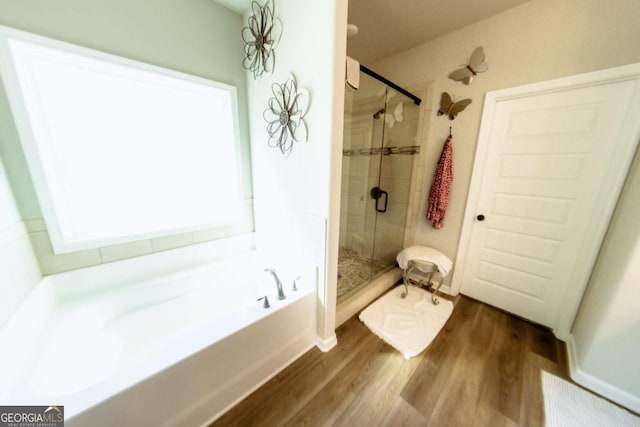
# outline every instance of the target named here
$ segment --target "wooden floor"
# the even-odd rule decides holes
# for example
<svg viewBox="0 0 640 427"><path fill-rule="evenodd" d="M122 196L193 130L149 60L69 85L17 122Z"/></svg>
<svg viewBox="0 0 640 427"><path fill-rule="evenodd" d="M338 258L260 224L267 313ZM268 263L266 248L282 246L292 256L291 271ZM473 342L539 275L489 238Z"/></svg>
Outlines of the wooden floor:
<svg viewBox="0 0 640 427"><path fill-rule="evenodd" d="M437 337L425 352L407 361L396 351L374 335L355 316L337 329L338 345L327 354L314 348L216 421L213 426L428 426L544 426L540 370L543 369L566 378L564 346L546 329L513 317L487 305L462 296L454 300L455 306L452 316Z"/></svg>

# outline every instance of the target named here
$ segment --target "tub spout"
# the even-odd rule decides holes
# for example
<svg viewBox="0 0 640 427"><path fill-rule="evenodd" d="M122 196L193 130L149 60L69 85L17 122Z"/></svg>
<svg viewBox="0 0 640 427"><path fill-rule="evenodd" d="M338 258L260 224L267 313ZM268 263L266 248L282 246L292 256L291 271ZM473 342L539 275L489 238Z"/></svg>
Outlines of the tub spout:
<svg viewBox="0 0 640 427"><path fill-rule="evenodd" d="M282 283L277 274L275 270L276 269L271 269L267 268L263 270L266 272L269 272L273 277L276 282L276 284L278 292L278 299L281 300L285 299L285 295L283 290Z"/></svg>

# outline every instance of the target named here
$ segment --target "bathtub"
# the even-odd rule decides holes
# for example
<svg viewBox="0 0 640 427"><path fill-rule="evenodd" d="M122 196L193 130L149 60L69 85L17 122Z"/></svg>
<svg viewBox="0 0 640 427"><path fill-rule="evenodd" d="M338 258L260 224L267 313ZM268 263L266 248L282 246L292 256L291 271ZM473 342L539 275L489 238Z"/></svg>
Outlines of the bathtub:
<svg viewBox="0 0 640 427"><path fill-rule="evenodd" d="M179 258L191 261L175 266L176 252L171 251L46 277L36 287L0 332L3 350L0 356L0 403L7 405L64 405L67 425L201 425L214 419L315 344L315 267L264 265L255 251L222 257L214 250L205 257L201 246L194 262L192 247L181 250ZM288 298L278 301L274 279L262 270L266 267L277 267ZM267 294L271 307L265 309L256 299ZM292 291L292 281L300 275L297 292Z"/></svg>

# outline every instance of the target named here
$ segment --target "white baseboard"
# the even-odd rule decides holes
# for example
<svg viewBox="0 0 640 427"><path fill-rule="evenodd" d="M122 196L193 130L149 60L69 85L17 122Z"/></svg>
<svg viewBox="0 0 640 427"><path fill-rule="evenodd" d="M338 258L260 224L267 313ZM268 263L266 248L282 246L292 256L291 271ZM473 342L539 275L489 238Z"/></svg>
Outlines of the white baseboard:
<svg viewBox="0 0 640 427"><path fill-rule="evenodd" d="M608 383L586 372L580 366L576 346L573 335L570 335L566 341L568 356L569 370L570 377L578 384L608 399L637 413L640 413L640 397L635 396Z"/></svg>
<svg viewBox="0 0 640 427"><path fill-rule="evenodd" d="M572 337L571 333L564 330L553 329L552 331L555 337L559 340L564 342L568 345L569 340L573 338Z"/></svg>
<svg viewBox="0 0 640 427"><path fill-rule="evenodd" d="M323 339L318 336L315 337L316 344L319 349L324 352L328 352L329 351L337 345L337 338L335 333L327 339Z"/></svg>

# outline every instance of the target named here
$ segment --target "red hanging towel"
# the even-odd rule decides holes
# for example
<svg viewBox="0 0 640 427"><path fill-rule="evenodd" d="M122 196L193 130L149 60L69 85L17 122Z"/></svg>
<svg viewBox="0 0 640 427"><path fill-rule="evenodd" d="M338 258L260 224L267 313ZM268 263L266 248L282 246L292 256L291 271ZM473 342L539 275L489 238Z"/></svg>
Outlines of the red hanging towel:
<svg viewBox="0 0 640 427"><path fill-rule="evenodd" d="M436 229L442 228L446 209L449 199L451 184L453 179L452 168L452 147L451 136L449 136L445 142L434 176L429 198L429 205L426 214L427 221Z"/></svg>

